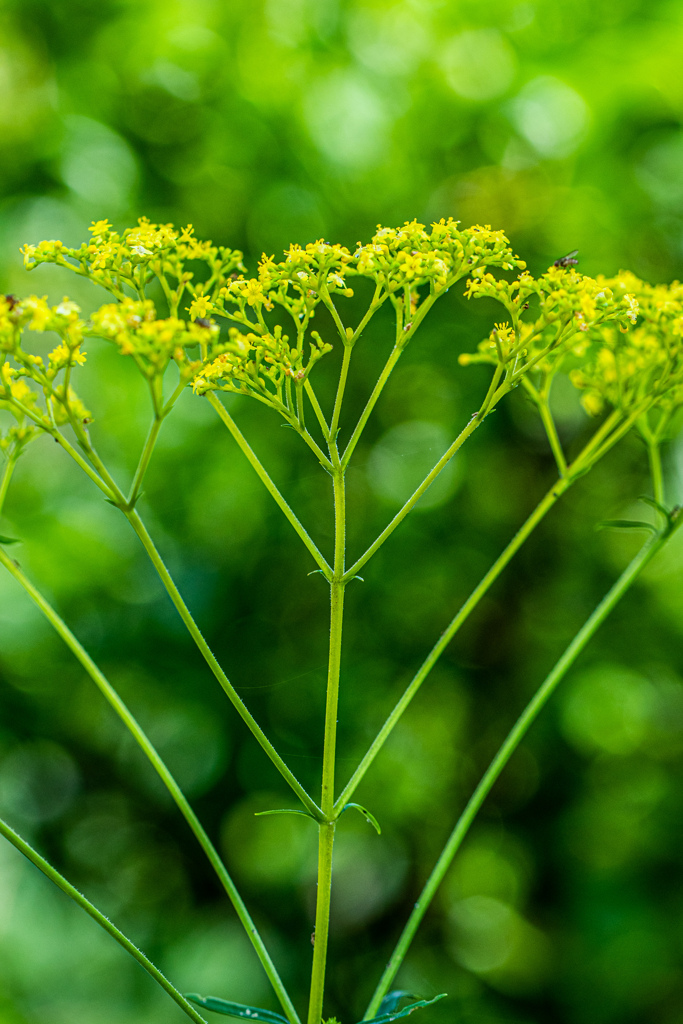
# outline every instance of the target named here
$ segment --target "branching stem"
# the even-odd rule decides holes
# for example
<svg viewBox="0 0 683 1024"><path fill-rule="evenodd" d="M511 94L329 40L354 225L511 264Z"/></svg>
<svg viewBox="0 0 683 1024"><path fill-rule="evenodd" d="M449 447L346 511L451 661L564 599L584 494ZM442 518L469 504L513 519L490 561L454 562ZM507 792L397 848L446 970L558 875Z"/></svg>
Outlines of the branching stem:
<svg viewBox="0 0 683 1024"><path fill-rule="evenodd" d="M526 733L554 691L598 629L650 561L666 543L675 526L671 526L647 541L579 631L519 717L492 761L457 822L413 910L389 961L365 1014L365 1020L375 1016L381 1002L393 981L421 922L483 802Z"/></svg>
<svg viewBox="0 0 683 1024"><path fill-rule="evenodd" d="M135 740L155 770L191 829L215 871L243 926L248 935L284 1010L292 1024L298 1024L299 1018L259 933L221 858L169 769L130 710L63 620L17 565L0 547L0 561L27 593L83 667Z"/></svg>
<svg viewBox="0 0 683 1024"><path fill-rule="evenodd" d="M47 877L64 892L120 944L168 994L195 1024L206 1024L205 1020L185 998L145 955L98 909L2 819L0 819L0 833Z"/></svg>

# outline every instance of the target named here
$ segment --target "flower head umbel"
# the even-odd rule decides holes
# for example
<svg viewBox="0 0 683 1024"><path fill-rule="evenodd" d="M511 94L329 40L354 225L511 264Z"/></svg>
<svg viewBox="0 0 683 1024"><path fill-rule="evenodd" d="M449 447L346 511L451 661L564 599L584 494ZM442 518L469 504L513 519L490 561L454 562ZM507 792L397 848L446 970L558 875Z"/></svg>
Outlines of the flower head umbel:
<svg viewBox="0 0 683 1024"><path fill-rule="evenodd" d="M26 244L22 250L25 265L29 270L42 263L55 263L89 278L109 291L120 300L130 297L126 288L137 298L154 279L160 283L172 315L178 315L180 303L186 290L192 296L209 292L216 294L233 272L243 270L241 252L196 239L192 224L178 231L172 224L161 225L152 223L145 218L140 218L136 226L117 233L105 219L91 224L91 241L75 248L66 247L61 241L44 241L34 245ZM188 264L197 261L207 266L208 280L195 281L195 269L189 269Z"/></svg>
<svg viewBox="0 0 683 1024"><path fill-rule="evenodd" d="M80 317L80 307L66 298L53 307L48 304L46 298L33 295L25 299L0 300L0 402L20 420L51 431L58 425L67 422L73 417L81 421L91 419L90 414L78 397L71 384L72 372L86 362L86 354L81 348L85 333L85 323ZM45 358L24 349L22 335L25 328L37 333L52 332L60 339Z"/></svg>
<svg viewBox="0 0 683 1024"><path fill-rule="evenodd" d="M608 326L590 332L585 361L571 372L571 380L582 392L582 404L590 414L597 415L607 406L620 411L627 418L656 411L663 429L677 410L683 406L683 286L679 283L653 286L637 280L632 274L621 274L605 283L616 294L624 293L624 300L628 301L627 287L640 315L638 326L624 335Z"/></svg>

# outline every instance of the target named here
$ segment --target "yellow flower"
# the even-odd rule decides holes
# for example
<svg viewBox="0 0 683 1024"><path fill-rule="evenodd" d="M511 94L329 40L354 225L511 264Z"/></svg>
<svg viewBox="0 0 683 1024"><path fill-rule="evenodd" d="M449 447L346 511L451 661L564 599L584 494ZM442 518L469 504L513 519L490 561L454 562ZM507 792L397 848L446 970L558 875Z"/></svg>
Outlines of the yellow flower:
<svg viewBox="0 0 683 1024"><path fill-rule="evenodd" d="M112 229L107 219L94 221L88 230L91 232L94 237L100 237L110 232Z"/></svg>

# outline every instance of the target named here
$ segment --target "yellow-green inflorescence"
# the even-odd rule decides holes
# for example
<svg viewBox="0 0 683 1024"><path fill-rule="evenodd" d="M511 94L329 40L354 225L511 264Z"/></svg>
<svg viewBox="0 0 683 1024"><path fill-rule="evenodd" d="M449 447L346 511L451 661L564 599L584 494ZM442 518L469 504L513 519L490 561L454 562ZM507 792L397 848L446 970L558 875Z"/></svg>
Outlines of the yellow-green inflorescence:
<svg viewBox="0 0 683 1024"><path fill-rule="evenodd" d="M247 275L240 252L197 240L192 229L153 224L145 219L119 234L104 220L91 225L91 241L72 249L57 241L45 241L22 249L28 269L47 262L63 266L107 289L115 297L85 320L78 306L66 299L54 307L38 296L0 298L0 406L13 412L17 423L1 442L5 448L41 428L52 431L64 423L91 419L73 388L73 373L85 361L84 339L94 337L108 340L133 361L148 382L158 417L171 410L162 397L162 378L172 362L179 375L174 397L187 385L199 396L213 390L251 395L295 422L303 389L315 364L337 344L353 346L370 315L387 300L396 311L396 347L408 343L431 304L464 277L468 298L494 298L505 311L477 352L460 356L460 363L487 362L494 365L498 390L549 377L562 365L581 392L585 409L594 416L611 407L628 416L656 409L668 420L683 403L683 285L648 286L627 272L611 279L590 277L557 265L535 278L513 252L505 235L484 225L463 229L452 219L438 221L429 228L415 221L396 228L379 227L369 242L351 249L322 241L289 247L281 262L264 255L253 278ZM367 278L375 288L368 313L355 327L345 326L339 301L351 297L354 278ZM36 356L22 346L25 331L54 333L59 340L47 357ZM320 305L329 312L324 337L310 327ZM163 303L166 316L159 316L156 303ZM278 310L286 314L285 325L278 321Z"/></svg>

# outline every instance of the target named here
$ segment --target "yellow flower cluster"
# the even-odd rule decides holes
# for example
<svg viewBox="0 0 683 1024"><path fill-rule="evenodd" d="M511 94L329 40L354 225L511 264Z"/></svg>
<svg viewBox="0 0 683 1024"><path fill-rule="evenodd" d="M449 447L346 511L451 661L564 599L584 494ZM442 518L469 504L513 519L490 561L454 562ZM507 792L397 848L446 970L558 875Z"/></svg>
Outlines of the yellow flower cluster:
<svg viewBox="0 0 683 1024"><path fill-rule="evenodd" d="M599 415L607 404L628 416L655 405L669 417L683 405L683 286L679 283L653 286L637 280L632 274L621 274L617 278L603 282L617 295L629 288L643 318L638 326L624 335L609 327L591 332L585 363L571 372L570 377L575 386L583 391L582 402L589 414Z"/></svg>
<svg viewBox="0 0 683 1024"><path fill-rule="evenodd" d="M127 286L138 296L142 296L147 285L156 278L160 282L173 315L178 315L180 301L187 289L191 296L217 293L234 271L244 271L241 252L195 239L192 224L178 231L171 224L159 225L151 223L145 218L140 218L136 227L127 229L118 234L105 219L91 224L91 241L72 249L60 241L43 241L35 245L25 245L22 249L25 265L29 270L43 263L57 264L89 278L109 291L119 299L127 297L123 286ZM199 261L208 267L208 280L195 282L195 272L187 269L187 262Z"/></svg>
<svg viewBox="0 0 683 1024"><path fill-rule="evenodd" d="M234 277L218 294L218 300L209 311L247 324L251 322L248 316L249 306L260 321L264 311L271 311L276 304L284 308L303 329L313 316L317 305L333 292L349 297L354 293L346 286L345 273L352 259L348 249L338 245L330 245L321 240L304 246L292 245L285 253L285 260L278 263L264 254L258 266L257 278ZM226 302L237 307L238 316L233 308L225 306Z"/></svg>
<svg viewBox="0 0 683 1024"><path fill-rule="evenodd" d="M86 362L86 353L81 351L85 330L85 323L80 317L80 308L66 298L55 306L49 306L46 299L34 295L22 300L5 296L0 301L0 350L2 357L0 364L0 402L22 420L26 417L39 426L49 428L66 422L73 416L80 420L90 420L90 414L70 385L71 371ZM25 328L38 333L53 332L61 339L46 359L22 348L22 333ZM30 387L29 380L38 385L37 389Z"/></svg>
<svg viewBox="0 0 683 1024"><path fill-rule="evenodd" d="M189 358L186 349L199 347L216 341L219 335L219 329L216 325L191 322L174 317L158 319L154 303L150 300L135 300L127 298L118 303L106 304L94 313L86 329L87 333L111 341L116 344L121 354L131 356L145 376L150 379L162 376L172 359L179 368L181 380L189 381L201 365L201 360Z"/></svg>
<svg viewBox="0 0 683 1024"><path fill-rule="evenodd" d="M459 358L462 366L474 362L487 362L500 365L508 372L519 373L533 367L546 370L570 351L578 357L586 353L589 344L588 333L601 324L614 323L623 331L636 322L639 306L636 296L619 288L615 291L606 280L587 277L574 270L553 266L537 280L525 271L514 281L501 280L484 271L474 271L465 290L468 297L490 297L501 303L511 319L508 324L496 324L489 338L480 343L478 355L464 354Z"/></svg>
<svg viewBox="0 0 683 1024"><path fill-rule="evenodd" d="M485 266L495 266L506 270L523 269L526 264L512 253L508 240L502 231L494 231L488 225L459 230L459 222L449 218L432 225L429 232L418 221L406 222L401 228L388 228L379 226L370 243L359 246L354 254L353 268L356 273L372 278L389 292L427 285L436 292L441 292L463 276Z"/></svg>
<svg viewBox="0 0 683 1024"><path fill-rule="evenodd" d="M199 395L211 390L221 390L252 395L281 411L291 408L291 384L302 386L314 365L332 346L323 342L318 332L312 332L307 360L303 347L290 347L288 336L283 334L280 326L275 326L272 332L243 334L235 328L229 328L227 342L215 348L193 381L193 390Z"/></svg>
<svg viewBox="0 0 683 1024"><path fill-rule="evenodd" d="M160 396L161 380L171 361L179 367L180 384L191 383L195 394L219 389L251 395L290 416L294 411L292 387L302 388L316 362L333 347L309 327L320 303L329 310L345 343L353 344L370 315L388 298L397 310L397 331L408 340L425 307L458 280L467 277L467 296L495 298L506 312L476 353L461 356L460 362L488 362L497 366L501 382L511 386L533 371L552 373L568 355L575 367L572 378L588 411L596 414L607 404L626 411L637 409L648 395L671 407L683 404L683 285L649 286L625 272L612 279L586 277L570 267L554 266L537 278L528 273L503 232L477 225L463 230L452 218L426 226L414 220L395 228L379 226L367 245L359 243L355 251L320 240L303 246L291 245L280 262L264 254L253 277L246 275L241 253L196 239L191 226L180 229L141 218L136 226L117 233L106 220L92 223L90 242L73 249L56 240L23 247L27 267L47 262L61 264L109 289L118 301L104 305L85 323L77 306L67 300L54 307L35 295L23 300L0 297L1 399L23 408L34 407L42 392L48 397L44 414L51 422L78 401L69 387L73 369L86 359L80 347L85 335L106 338L132 359ZM354 295L348 283L355 277L367 277L376 285L369 311L356 332L343 326L336 301ZM20 340L22 329L56 332L60 341L45 360L22 350ZM161 318L145 290L154 279L162 286L170 315ZM277 308L286 311L295 323L292 340L277 321ZM491 268L521 272L512 282L491 273ZM193 260L205 265L197 281L188 266ZM221 335L215 316L236 323ZM182 296L190 320L182 319ZM32 392L28 379L40 386Z"/></svg>

